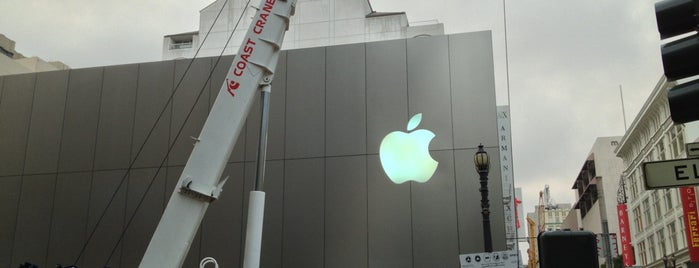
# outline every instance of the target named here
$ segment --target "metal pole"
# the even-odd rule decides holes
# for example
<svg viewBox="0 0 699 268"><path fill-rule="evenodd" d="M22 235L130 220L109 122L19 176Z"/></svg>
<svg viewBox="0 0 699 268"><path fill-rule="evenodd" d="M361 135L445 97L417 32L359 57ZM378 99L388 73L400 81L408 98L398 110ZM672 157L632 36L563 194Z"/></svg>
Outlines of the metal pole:
<svg viewBox="0 0 699 268"><path fill-rule="evenodd" d="M603 245L604 243L603 249L605 252L605 257L606 267L608 267L612 268L613 264L613 262L611 250L611 239L609 231L608 222L605 218L603 221L602 219L603 239Z"/></svg>
<svg viewBox="0 0 699 268"><path fill-rule="evenodd" d="M268 83L262 86L261 97L261 114L260 137L258 145L257 170L256 175L255 189L250 192L245 247L243 268L259 268L260 264L263 225L264 219L264 212L265 194L263 191L267 138L267 132L269 105L269 96L271 92L271 87Z"/></svg>
<svg viewBox="0 0 699 268"><path fill-rule="evenodd" d="M489 212L488 187L487 189L488 176L486 172L479 172L481 188L479 190L481 193L481 198L482 196L481 202L483 221L483 226L484 244L485 252L492 252L492 242L490 225Z"/></svg>
<svg viewBox="0 0 699 268"><path fill-rule="evenodd" d="M269 96L271 92L271 85L264 85L261 92L261 117L260 132L260 136L258 144L257 161L256 181L255 188L256 191L263 191L264 178L265 168L266 154L267 142L268 131L269 105Z"/></svg>

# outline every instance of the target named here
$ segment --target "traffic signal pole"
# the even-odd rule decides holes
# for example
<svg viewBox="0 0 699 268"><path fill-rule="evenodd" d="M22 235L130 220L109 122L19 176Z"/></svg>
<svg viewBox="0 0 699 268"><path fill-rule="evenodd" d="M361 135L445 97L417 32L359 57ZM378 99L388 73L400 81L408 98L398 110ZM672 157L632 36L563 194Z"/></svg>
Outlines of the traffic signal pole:
<svg viewBox="0 0 699 268"><path fill-rule="evenodd" d="M699 75L699 36L696 32L699 25L697 18L699 7L699 0L665 0L655 4L656 20L661 39L665 39L684 34L693 33L689 36L662 45L661 51L664 73L669 81L673 81ZM678 124L699 120L699 85L699 78L689 82L680 84L668 90L668 98L672 121Z"/></svg>

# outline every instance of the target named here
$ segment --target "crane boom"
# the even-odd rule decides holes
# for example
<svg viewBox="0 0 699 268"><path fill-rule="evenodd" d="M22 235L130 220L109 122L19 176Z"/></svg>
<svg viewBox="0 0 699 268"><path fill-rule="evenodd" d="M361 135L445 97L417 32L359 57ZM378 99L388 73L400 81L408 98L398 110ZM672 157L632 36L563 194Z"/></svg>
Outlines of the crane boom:
<svg viewBox="0 0 699 268"><path fill-rule="evenodd" d="M209 204L217 198L225 181L219 182L221 176L245 121L254 99L262 85L267 85L271 82L278 59L285 32L288 28L290 18L294 12L296 0L261 0L256 13L228 72L212 108L179 179L177 186L172 194L139 267L181 267Z"/></svg>
<svg viewBox="0 0 699 268"><path fill-rule="evenodd" d="M538 233L538 231L535 235L536 223L529 217L526 218L526 219L528 223L529 231L529 235L528 240L529 244L528 255L528 267L533 268L537 267L537 246L536 241Z"/></svg>

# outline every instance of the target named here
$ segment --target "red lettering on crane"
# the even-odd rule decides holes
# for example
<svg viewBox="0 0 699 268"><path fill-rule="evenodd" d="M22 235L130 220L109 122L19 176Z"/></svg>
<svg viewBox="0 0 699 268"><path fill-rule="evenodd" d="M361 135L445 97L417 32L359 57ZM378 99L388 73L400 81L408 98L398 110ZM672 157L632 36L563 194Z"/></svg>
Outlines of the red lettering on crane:
<svg viewBox="0 0 699 268"><path fill-rule="evenodd" d="M233 81L229 81L229 79L226 79L226 83L227 91L231 96L235 96L234 91L235 90L239 88L240 84L237 82Z"/></svg>
<svg viewBox="0 0 699 268"><path fill-rule="evenodd" d="M234 76L241 77L244 73L248 65L250 59L255 49L256 42L255 42L250 38L248 38L244 45L239 57L238 61L234 63L232 73ZM275 3L276 3L276 0L264 0L265 2L262 11L267 13L260 13L259 17L255 23L253 27L253 33L260 35L264 29L264 28ZM226 79L226 87L228 92L231 96L235 96L234 92L240 85L240 83L233 80Z"/></svg>

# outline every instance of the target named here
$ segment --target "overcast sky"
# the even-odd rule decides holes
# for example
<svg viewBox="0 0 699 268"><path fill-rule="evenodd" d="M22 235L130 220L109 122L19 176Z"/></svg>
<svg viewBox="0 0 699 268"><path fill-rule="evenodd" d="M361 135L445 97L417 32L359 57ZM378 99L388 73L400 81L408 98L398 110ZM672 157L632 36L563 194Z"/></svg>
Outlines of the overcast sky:
<svg viewBox="0 0 699 268"><path fill-rule="evenodd" d="M559 202L573 202L574 194L571 187L596 137L624 135L624 128L619 87L623 88L627 124L631 123L662 74L659 52L659 37L654 20L653 0L577 1L528 0L506 2L491 0L372 0L373 8L378 11L406 11L410 21L438 20L444 24L447 33L493 30L497 99L499 105L508 105L506 50L509 61L509 79L513 142L515 184L523 188L525 211L531 211L538 200L538 192L547 184L551 185L552 197ZM0 32L16 41L18 51L27 56L38 56L48 60L59 60L75 68L161 60L162 35L198 30L199 10L214 0L182 0L178 1L148 0L95 1L81 0L2 0L0 11ZM507 22L507 38L505 36L504 17Z"/></svg>

